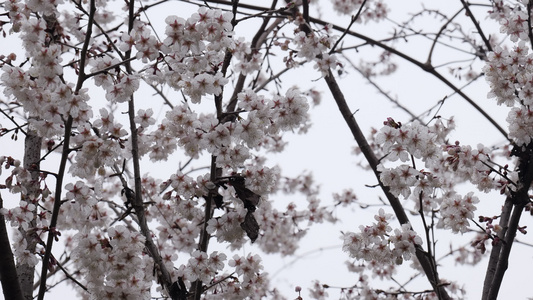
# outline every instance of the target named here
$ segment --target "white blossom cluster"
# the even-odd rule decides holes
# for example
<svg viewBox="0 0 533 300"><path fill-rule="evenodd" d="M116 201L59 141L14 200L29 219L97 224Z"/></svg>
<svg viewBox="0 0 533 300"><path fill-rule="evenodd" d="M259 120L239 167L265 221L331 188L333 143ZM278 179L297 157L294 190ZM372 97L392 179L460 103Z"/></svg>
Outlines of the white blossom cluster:
<svg viewBox="0 0 533 300"><path fill-rule="evenodd" d="M507 118L509 129L509 137L519 146L525 146L531 143L533 134L530 129L533 124L533 114L530 109L533 102L533 55L528 46L530 42L528 26L527 3L520 3L513 7L500 1L496 1L494 9L490 16L500 22L501 26L500 30L507 35L513 43L512 51L497 45L487 56L487 62L483 70L490 87L489 98L495 98L499 106L503 104L511 108Z"/></svg>
<svg viewBox="0 0 533 300"><path fill-rule="evenodd" d="M446 124L440 119L436 120L432 126L423 125L416 121L408 124L402 124L389 118L384 123L384 127L374 133L372 143L377 153L381 155L381 163L378 167L381 181L394 196L412 200L416 211L432 212L437 219L436 227L450 230L455 233L468 231L470 222L474 217L474 211L479 200L472 192L462 197L454 189L458 183L469 182L477 186L480 191L487 192L497 190L508 192L508 180L517 174L509 170L506 179L492 170L497 166L490 160L491 150L479 144L475 149L457 143L449 145L447 136L454 126L453 119ZM394 235L390 234L393 230L388 223L389 215L380 210L380 214L374 218L379 222L369 226L361 226L360 233L347 232L344 236L344 249L354 258L374 263L369 265L383 266L383 262L388 263L401 262L405 259L410 259L416 245L421 245L421 240L411 228L409 224L404 224L401 229L394 229ZM379 276L383 272L373 267L373 274ZM420 162L424 168L419 167Z"/></svg>
<svg viewBox="0 0 533 300"><path fill-rule="evenodd" d="M471 192L463 197L456 195L452 197L444 198L441 204L440 209L441 218L439 220L437 227L446 228L450 228L455 233L459 232L463 233L468 231L468 220L474 218L473 210L476 210L475 204L479 203L479 199Z"/></svg>
<svg viewBox="0 0 533 300"><path fill-rule="evenodd" d="M385 3L381 0L375 0L371 1L367 1L360 17L358 21L360 22L362 21L366 22L370 21L374 21L378 22L386 18L389 10ZM333 9L338 13L344 15L355 15L361 7L361 6L365 1L361 0L331 0L333 5Z"/></svg>
<svg viewBox="0 0 533 300"><path fill-rule="evenodd" d="M509 126L509 137L513 138L516 144L520 146L526 145L530 143L532 139L532 134L530 129L533 124L533 114L530 109L531 104L533 104L533 55L530 51L525 42L521 40L515 45L511 51L498 47L492 52L488 54L488 61L483 70L490 85L489 98L495 98L499 105L504 104L511 108L507 118Z"/></svg>
<svg viewBox="0 0 533 300"><path fill-rule="evenodd" d="M176 143L184 148L187 154L193 157L198 157L204 151L217 156L217 161L220 165L235 168L242 166L244 162L252 157L250 150L262 148L274 151L283 150L281 137L282 131L290 131L299 129L307 123L309 106L305 97L296 89L291 89L283 96L276 96L272 99L268 99L250 90L244 91L238 95L240 114L241 116L237 122L231 122L219 123L215 115L211 114L200 114L192 113L187 105L177 106L166 114L166 118L155 132L146 134L148 141L147 146L151 144L150 157L154 160L166 159L176 148Z"/></svg>
<svg viewBox="0 0 533 300"><path fill-rule="evenodd" d="M392 235L392 229L389 224L389 220L392 218L392 214L386 214L383 209L379 209L379 214L374 217L377 222L369 226L360 226L360 233L355 233L351 232L345 233L343 237L344 241L343 250L349 253L351 257L369 262L374 262L380 265L397 264L402 264L404 259L410 260L415 252L415 247L422 245L422 240L411 228L409 224L402 225L401 229L395 229Z"/></svg>
<svg viewBox="0 0 533 300"><path fill-rule="evenodd" d="M74 237L76 245L72 252L72 257L80 268L93 299L115 299L119 298L136 299L145 299L150 297L150 288L153 277L153 261L144 251L144 236L137 232L133 232L125 226L119 225L107 229L109 234L105 235L98 233L81 231Z"/></svg>
<svg viewBox="0 0 533 300"><path fill-rule="evenodd" d="M418 210L421 204L427 209L431 210L438 209L441 202L457 196L454 187L457 183L466 182L471 182L481 191L486 192L502 189L507 183L507 179L501 177L492 172L492 166L496 166L490 160L491 151L486 147L480 144L475 148L457 143L451 145L447 143L446 136L450 129L439 120L432 127L427 127L416 122L399 126L386 125L377 133L375 141L382 146L384 156L380 171L380 178L395 196L401 195L405 198L412 198ZM385 167L386 160L393 161L411 162L412 165L402 164L392 167ZM424 163L425 169L416 169L413 159L418 160ZM509 177L514 176L514 172L509 171ZM474 205L469 209L475 209Z"/></svg>
<svg viewBox="0 0 533 300"><path fill-rule="evenodd" d="M335 54L328 54L327 52L334 44L336 37L330 35L326 27L326 31L324 34L314 31L308 34L302 31L298 32L295 37L293 42L296 44L298 52L296 56L304 58L308 61L314 61L315 63L314 68L321 72L322 76L326 76L330 69L334 69L337 65L337 59Z"/></svg>
<svg viewBox="0 0 533 300"><path fill-rule="evenodd" d="M348 190L344 190L341 194L337 193L333 193L333 199L337 205L341 205L343 207L347 207L356 202L358 199L356 195L352 189L346 189Z"/></svg>

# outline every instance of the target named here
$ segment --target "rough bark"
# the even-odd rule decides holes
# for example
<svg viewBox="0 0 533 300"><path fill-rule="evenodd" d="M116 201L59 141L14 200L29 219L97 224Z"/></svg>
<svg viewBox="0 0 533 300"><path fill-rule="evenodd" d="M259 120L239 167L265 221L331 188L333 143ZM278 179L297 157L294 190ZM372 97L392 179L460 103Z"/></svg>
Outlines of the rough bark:
<svg viewBox="0 0 533 300"><path fill-rule="evenodd" d="M23 165L25 169L30 170L31 178L31 182L25 184L26 193L23 193L21 198L28 203L35 203L39 196L39 171L40 151L42 138L38 136L36 131L31 129L26 132L25 143L25 149ZM29 300L33 299L33 293L35 266L33 266L26 264L17 263L17 272L20 285L24 299ZM29 223L28 232L21 227L18 229L27 243L26 248L30 253L35 253L36 246L38 241L36 234L34 230L36 224L35 219ZM36 211L34 211L34 219L35 217Z"/></svg>
<svg viewBox="0 0 533 300"><path fill-rule="evenodd" d="M3 292L5 299L21 300L24 299L22 293L18 279L17 273L14 260L14 257L11 249L4 216L0 213L0 279L2 287ZM3 207L3 201L0 195L0 208Z"/></svg>

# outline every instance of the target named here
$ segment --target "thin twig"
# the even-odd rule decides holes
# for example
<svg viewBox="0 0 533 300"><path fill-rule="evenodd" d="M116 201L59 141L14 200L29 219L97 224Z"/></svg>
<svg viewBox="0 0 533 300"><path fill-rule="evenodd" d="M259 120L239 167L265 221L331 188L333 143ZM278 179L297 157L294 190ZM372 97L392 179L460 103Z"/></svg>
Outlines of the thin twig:
<svg viewBox="0 0 533 300"><path fill-rule="evenodd" d="M366 74L359 68L343 53L344 54L342 54L345 60L351 65L353 69L360 73L376 90L399 108L405 112L410 116L412 120L418 120L421 124L422 122L418 116L417 116L406 107L402 105L399 101L393 98L376 83L371 77Z"/></svg>
<svg viewBox="0 0 533 300"><path fill-rule="evenodd" d="M25 135L27 134L25 130L23 129L21 125L20 125L15 121L13 116L8 115L3 109L0 109L0 113L1 113L13 123L16 127L19 130Z"/></svg>
<svg viewBox="0 0 533 300"><path fill-rule="evenodd" d="M493 51L490 42L486 37L478 21L477 21L475 17L470 9L470 4L465 1L466 0L460 0L463 5L468 15L472 21L484 43L487 48L488 51ZM531 28L531 26L528 27Z"/></svg>
<svg viewBox="0 0 533 300"><path fill-rule="evenodd" d="M425 63L426 64L429 66L433 65L432 64L432 56L436 45L439 38L446 28L463 10L463 8L462 8L457 12L450 18L447 21L441 28L435 37L432 44L429 52L428 57Z"/></svg>
<svg viewBox="0 0 533 300"><path fill-rule="evenodd" d="M367 0L364 0L362 4L360 5L359 9L356 14L356 15L351 17L351 20L349 24L346 28L346 29L338 39L329 52L330 55L335 52L335 50L336 48L347 34L350 29L357 20L359 17L365 5Z"/></svg>

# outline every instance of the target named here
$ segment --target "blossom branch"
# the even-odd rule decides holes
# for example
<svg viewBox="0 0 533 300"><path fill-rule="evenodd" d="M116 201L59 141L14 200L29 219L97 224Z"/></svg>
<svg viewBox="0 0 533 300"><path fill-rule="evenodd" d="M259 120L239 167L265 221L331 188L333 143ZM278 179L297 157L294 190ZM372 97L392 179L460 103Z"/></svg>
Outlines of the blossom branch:
<svg viewBox="0 0 533 300"><path fill-rule="evenodd" d="M138 145L138 131L135 119L135 111L134 98L132 94L128 102L128 116L130 128L132 149L131 150L134 173L134 189L133 202L132 204L137 217L141 232L145 238L145 245L149 254L153 259L159 270L159 279L164 288L169 292L172 290L172 280L170 274L167 269L160 254L156 244L153 242L151 232L147 224L144 206L142 196L142 187L140 165L140 159ZM133 29L135 16L134 7L135 2L130 0L129 4L128 33L130 33ZM129 60L131 56L131 49L125 52L124 60ZM125 66L128 73L131 74L132 70L130 62L128 61Z"/></svg>
<svg viewBox="0 0 533 300"><path fill-rule="evenodd" d="M271 32L281 23L282 19L276 19L270 27L266 28L272 17L273 13L270 12L267 16L263 18L263 21L259 29L254 36L251 43L250 47L252 51L247 57L246 59L249 60L252 58L253 52L255 52L264 41L270 32ZM246 75L241 73L234 88L233 93L226 108L226 113L235 111L237 103L237 96L243 89L246 78ZM271 11L275 8L278 0L273 0L271 7Z"/></svg>
<svg viewBox="0 0 533 300"><path fill-rule="evenodd" d="M69 154L71 150L69 146L73 122L73 118L70 113L65 123L63 146L59 169L56 179L56 186L52 216L50 222L48 237L47 238L46 249L42 264L41 278L41 282L38 295L38 300L43 300L46 289L46 282L47 274L52 253L52 246L55 238L57 238L55 230L57 223L61 203L62 186ZM85 38L81 53L80 54L80 63L78 79L75 89L75 93L78 93L81 89L86 78L85 69L87 53L91 39L94 19L94 15L96 10L95 0L91 0L89 3L89 16Z"/></svg>
<svg viewBox="0 0 533 300"><path fill-rule="evenodd" d="M459 88L457 87L439 73L435 69L431 64L423 63L404 53L379 41L373 39L367 36L334 24L331 24L323 20L317 18L309 17L309 21L312 23L319 24L323 26L331 26L332 29L342 32L344 32L348 35L364 40L367 44L379 47L417 66L428 73L430 73L450 88L459 95L473 107L508 140L511 141L508 136L507 131L502 127L483 109ZM243 3L242 7L245 8L257 10L266 10L269 8L251 5L244 5ZM207 2L228 5L232 5L232 2L221 0L210 0ZM277 11L277 13L284 15L291 15L290 11Z"/></svg>
<svg viewBox="0 0 533 300"><path fill-rule="evenodd" d="M332 95L336 102L339 109L353 136L374 173L380 186L385 194L398 219L401 224L410 224L408 217L399 199L392 194L389 188L383 184L380 178L378 169L379 161L372 150L354 117L349 107L341 90L332 74L331 69L324 78ZM415 249L417 257L430 283L439 297L439 299L450 299L446 291L440 282L438 275L434 270L431 263L431 257L418 244Z"/></svg>

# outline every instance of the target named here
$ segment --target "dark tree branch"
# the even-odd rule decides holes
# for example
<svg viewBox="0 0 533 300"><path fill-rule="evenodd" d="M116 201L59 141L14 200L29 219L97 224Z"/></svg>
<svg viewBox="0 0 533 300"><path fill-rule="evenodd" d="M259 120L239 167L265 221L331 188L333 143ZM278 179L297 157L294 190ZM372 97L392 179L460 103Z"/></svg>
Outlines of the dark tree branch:
<svg viewBox="0 0 533 300"><path fill-rule="evenodd" d="M383 184L380 178L380 173L377 168L379 164L379 160L375 155L356 121L349 107L341 90L332 74L331 69L328 75L324 78L335 101L344 119L351 131L353 136L374 173L380 186L385 194L398 219L401 224L410 224L408 217L399 199L392 194L389 188ZM421 246L416 245L416 255L430 283L435 291L439 295L439 299L450 299L446 291L439 281L438 273L435 272L431 262L432 259L427 252L423 250Z"/></svg>
<svg viewBox="0 0 533 300"><path fill-rule="evenodd" d="M41 275L41 282L38 295L38 300L43 300L46 289L46 282L47 274L52 253L51 253L54 240L56 237L56 227L61 203L62 186L69 154L70 150L69 145L73 122L73 118L70 114L65 123L63 147L60 162L59 170L56 177L56 188L54 196L54 202L47 240L45 254L43 259ZM85 68L87 53L91 39L95 12L96 11L95 0L91 0L89 3L90 8L86 34L82 50L80 53L80 63L78 79L74 92L78 93L81 89L86 78Z"/></svg>
<svg viewBox="0 0 533 300"><path fill-rule="evenodd" d="M3 214L0 213L0 279L5 299L22 300L24 299L19 282L15 265L14 258L11 248L6 226L6 222ZM3 208L3 200L0 194L0 208Z"/></svg>
<svg viewBox="0 0 533 300"><path fill-rule="evenodd" d="M463 5L468 15L472 21L484 43L488 51L492 51L492 47L489 40L486 37L479 23L476 19L471 10L470 9L470 4L465 1L466 0L460 0Z"/></svg>
<svg viewBox="0 0 533 300"><path fill-rule="evenodd" d="M152 258L159 272L158 274L159 280L163 287L170 293L173 283L170 274L165 265L157 247L152 238L152 233L147 224L143 200L142 197L142 186L140 164L140 159L138 147L138 133L137 126L135 122L135 103L134 98L132 95L128 102L128 116L131 135L132 150L131 148L134 176L134 195L129 195L132 199L127 200L133 200L132 204L136 214L141 232L145 238L145 244L147 251ZM136 13L135 15L134 7L135 1L130 1L128 7L129 11L128 24L128 33L132 31ZM126 70L130 75L132 72L132 68L129 60L131 57L131 50L127 50L124 56Z"/></svg>
<svg viewBox="0 0 533 300"><path fill-rule="evenodd" d="M483 300L492 300L497 298L503 279L505 273L508 267L508 263L511 249L517 233L521 216L525 206L529 203L530 199L528 193L533 181L533 144L529 144L519 155L518 163L519 181L517 191L512 191L505 204L500 223L504 224L502 232L498 237L502 237L498 244L494 247L489 260L489 268L486 275L483 292Z"/></svg>
<svg viewBox="0 0 533 300"><path fill-rule="evenodd" d="M271 12L263 18L263 21L259 29L254 36L251 43L251 52L246 59L250 60L253 54L257 51L259 47L265 40L269 33L273 31L282 20L278 19L267 29L266 27L271 19L274 12ZM239 76L232 95L226 108L226 113L230 113L235 111L237 104L237 97L240 92L242 92L246 78L246 75L240 74ZM277 0L273 0L271 7L271 11L273 10L277 4Z"/></svg>

